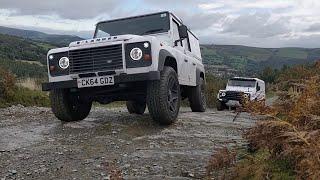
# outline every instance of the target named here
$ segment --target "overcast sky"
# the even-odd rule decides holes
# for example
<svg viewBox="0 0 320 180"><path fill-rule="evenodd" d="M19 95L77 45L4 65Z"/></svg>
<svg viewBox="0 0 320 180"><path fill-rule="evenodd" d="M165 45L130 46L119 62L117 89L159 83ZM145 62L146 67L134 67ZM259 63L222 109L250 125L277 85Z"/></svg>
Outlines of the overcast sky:
<svg viewBox="0 0 320 180"><path fill-rule="evenodd" d="M320 0L175 0L64 0L0 0L0 25L4 26L43 31L48 33L71 34L87 38L91 36L94 26L98 21L111 19L167 10L176 14L199 36L201 43L214 44L237 44L250 46L267 47L291 47L295 46L304 47L320 47Z"/></svg>

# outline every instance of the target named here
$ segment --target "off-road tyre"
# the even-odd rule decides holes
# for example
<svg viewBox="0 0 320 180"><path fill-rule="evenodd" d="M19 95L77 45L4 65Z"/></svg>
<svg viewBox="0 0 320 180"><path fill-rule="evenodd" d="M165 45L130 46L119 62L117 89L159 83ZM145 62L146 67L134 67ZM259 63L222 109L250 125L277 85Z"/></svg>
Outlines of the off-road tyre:
<svg viewBox="0 0 320 180"><path fill-rule="evenodd" d="M141 100L139 101L127 101L126 103L127 109L130 114L137 114L141 115L144 114L146 108L146 104L145 100Z"/></svg>
<svg viewBox="0 0 320 180"><path fill-rule="evenodd" d="M78 95L72 93L67 89L55 89L57 90L52 90L50 93L51 107L54 114L58 119L64 122L67 122L80 121L86 118L89 114L91 110L92 104L92 102L86 102L82 101Z"/></svg>
<svg viewBox="0 0 320 180"><path fill-rule="evenodd" d="M162 125L169 125L175 122L178 116L180 107L181 100L180 87L177 74L175 70L171 67L165 66L160 76L160 80L156 81L152 81L148 83L147 94L147 104L151 117L157 122Z"/></svg>
<svg viewBox="0 0 320 180"><path fill-rule="evenodd" d="M227 109L227 108L226 104L220 101L217 101L217 109L218 111L222 111L226 109Z"/></svg>
<svg viewBox="0 0 320 180"><path fill-rule="evenodd" d="M207 107L206 105L205 88L205 83L203 78L200 78L200 84L195 87L191 87L189 93L190 93L189 96L190 107L193 112L205 112Z"/></svg>

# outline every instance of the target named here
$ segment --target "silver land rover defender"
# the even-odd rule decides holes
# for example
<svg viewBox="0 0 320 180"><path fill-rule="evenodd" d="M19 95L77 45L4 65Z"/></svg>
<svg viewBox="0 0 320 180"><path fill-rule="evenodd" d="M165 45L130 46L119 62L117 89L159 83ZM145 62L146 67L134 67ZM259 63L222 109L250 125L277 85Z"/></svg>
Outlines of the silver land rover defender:
<svg viewBox="0 0 320 180"><path fill-rule="evenodd" d="M265 83L264 81L257 78L239 77L230 78L224 90L220 90L217 96L217 110L221 111L228 108L229 107L237 107L242 106L245 102L256 101L263 103L265 103L266 94L265 89Z"/></svg>
<svg viewBox="0 0 320 180"><path fill-rule="evenodd" d="M169 12L161 12L152 14L100 22L97 24L93 39L84 40L70 43L69 47L53 49L48 52L47 58L49 82L42 85L43 91L50 91L50 95L52 110L56 117L62 121L77 121L85 119L88 115L94 101L102 104L106 104L116 101L127 101L127 108L130 113L143 114L147 106L152 118L161 124L168 125L175 121L179 112L181 99L188 98L193 112L202 112L206 111L205 88L205 73L198 39L183 23L178 17Z"/></svg>

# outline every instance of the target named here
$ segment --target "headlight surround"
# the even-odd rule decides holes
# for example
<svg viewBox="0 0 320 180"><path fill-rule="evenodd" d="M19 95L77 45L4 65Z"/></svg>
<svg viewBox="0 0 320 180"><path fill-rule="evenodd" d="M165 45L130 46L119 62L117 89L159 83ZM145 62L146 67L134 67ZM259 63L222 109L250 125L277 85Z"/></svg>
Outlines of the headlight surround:
<svg viewBox="0 0 320 180"><path fill-rule="evenodd" d="M47 59L48 57L48 69L51 76L53 77L67 75L69 74L69 71L70 61L68 62L66 62L70 59L66 60L67 57L68 59L68 52L58 52L60 53L56 53L48 54Z"/></svg>
<svg viewBox="0 0 320 180"><path fill-rule="evenodd" d="M226 96L226 92L219 92L219 98L225 97Z"/></svg>
<svg viewBox="0 0 320 180"><path fill-rule="evenodd" d="M129 68L147 67L152 65L152 58L151 43L148 41L142 41L144 42L131 43L125 44L125 53L126 67Z"/></svg>
<svg viewBox="0 0 320 180"><path fill-rule="evenodd" d="M143 55L143 53L141 49L137 47L138 48L133 48L130 52L130 56L132 60L137 61L142 59Z"/></svg>
<svg viewBox="0 0 320 180"><path fill-rule="evenodd" d="M62 57L61 59L60 57L59 63L59 67L64 70L68 68L69 68L70 62L68 57Z"/></svg>
<svg viewBox="0 0 320 180"><path fill-rule="evenodd" d="M250 99L250 94L246 93L244 95L245 100L246 99Z"/></svg>

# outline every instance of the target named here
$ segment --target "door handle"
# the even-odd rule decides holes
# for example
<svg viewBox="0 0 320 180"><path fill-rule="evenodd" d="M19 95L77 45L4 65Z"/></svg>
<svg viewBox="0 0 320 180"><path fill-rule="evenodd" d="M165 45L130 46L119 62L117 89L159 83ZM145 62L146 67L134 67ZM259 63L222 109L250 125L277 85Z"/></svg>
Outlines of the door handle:
<svg viewBox="0 0 320 180"><path fill-rule="evenodd" d="M196 63L193 63L194 66L196 66Z"/></svg>
<svg viewBox="0 0 320 180"><path fill-rule="evenodd" d="M187 62L189 61L185 59L184 61Z"/></svg>

